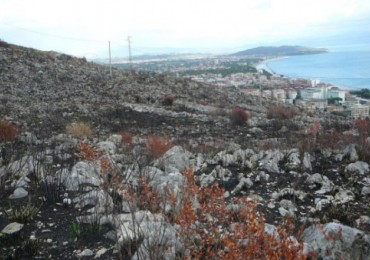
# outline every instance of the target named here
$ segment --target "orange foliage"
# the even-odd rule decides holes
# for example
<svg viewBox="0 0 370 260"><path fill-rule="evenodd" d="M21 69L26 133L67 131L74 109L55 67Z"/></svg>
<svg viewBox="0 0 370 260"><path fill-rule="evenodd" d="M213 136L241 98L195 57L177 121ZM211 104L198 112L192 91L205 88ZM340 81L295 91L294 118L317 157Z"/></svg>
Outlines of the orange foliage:
<svg viewBox="0 0 370 260"><path fill-rule="evenodd" d="M133 138L133 134L129 132L126 131L122 131L121 134L121 142L126 145L131 145L132 143Z"/></svg>
<svg viewBox="0 0 370 260"><path fill-rule="evenodd" d="M237 107L233 109L230 116L231 122L236 125L241 125L245 124L248 120L250 116L249 112L248 112L242 108L238 107Z"/></svg>
<svg viewBox="0 0 370 260"><path fill-rule="evenodd" d="M83 142L80 142L78 148L79 153L82 160L92 161L96 159L97 155L97 151L95 149L92 145L89 145Z"/></svg>
<svg viewBox="0 0 370 260"><path fill-rule="evenodd" d="M177 224L180 228L180 236L183 240L184 246L190 251L189 255L185 256L188 259L278 259L307 259L307 256L302 253L303 247L303 243L294 243L289 237L293 229L292 223L289 223L276 229L276 234L267 234L265 231L265 224L263 216L257 210L257 203L244 197L240 198L235 198L227 203L223 197L224 190L217 185L205 188L201 188L194 183L193 178L193 171L190 169L183 173L187 180L182 189L181 206L178 211L173 213L168 216L169 222ZM168 199L175 208L176 202L176 197L167 189ZM226 206L231 203L241 205L241 209L237 211L233 211ZM199 208L195 209L193 206L194 199L197 199L199 203Z"/></svg>
<svg viewBox="0 0 370 260"><path fill-rule="evenodd" d="M170 106L172 106L175 99L175 97L171 95L165 95L163 99L163 105Z"/></svg>
<svg viewBox="0 0 370 260"><path fill-rule="evenodd" d="M288 119L293 118L296 114L297 116L297 111L294 109L289 107L279 106L270 106L268 109L267 113L267 117L269 118L282 119Z"/></svg>
<svg viewBox="0 0 370 260"><path fill-rule="evenodd" d="M161 211L161 207L162 197L157 193L159 192L154 191L150 186L145 180L144 178L139 179L139 183L138 187L134 188L130 187L126 189L125 198L125 199L135 210L139 209L142 210L146 210L150 211L154 213L158 213Z"/></svg>
<svg viewBox="0 0 370 260"><path fill-rule="evenodd" d="M0 141L5 142L14 140L18 132L18 128L15 124L5 121L0 121Z"/></svg>
<svg viewBox="0 0 370 260"><path fill-rule="evenodd" d="M358 131L361 136L366 135L368 135L370 132L370 121L368 119L364 119L358 118L360 119L356 119L354 123L354 126Z"/></svg>
<svg viewBox="0 0 370 260"><path fill-rule="evenodd" d="M149 136L147 140L147 147L150 154L156 157L160 157L172 147L172 145L168 138L164 137L156 136Z"/></svg>

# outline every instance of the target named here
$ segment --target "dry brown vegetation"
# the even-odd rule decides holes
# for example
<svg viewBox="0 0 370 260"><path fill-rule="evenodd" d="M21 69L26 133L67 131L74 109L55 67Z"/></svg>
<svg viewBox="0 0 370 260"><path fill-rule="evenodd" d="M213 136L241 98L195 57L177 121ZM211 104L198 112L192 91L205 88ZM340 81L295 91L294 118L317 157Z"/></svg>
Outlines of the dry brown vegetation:
<svg viewBox="0 0 370 260"><path fill-rule="evenodd" d="M18 127L14 124L10 122L4 121L0 121L0 141L2 142L13 141L15 138L18 132Z"/></svg>
<svg viewBox="0 0 370 260"><path fill-rule="evenodd" d="M163 105L168 106L172 106L174 102L175 98L174 96L170 95L165 95L163 99Z"/></svg>
<svg viewBox="0 0 370 260"><path fill-rule="evenodd" d="M281 106L270 106L267 111L267 116L268 118L281 119L290 119L297 115L297 111L293 108Z"/></svg>
<svg viewBox="0 0 370 260"><path fill-rule="evenodd" d="M232 124L237 125L241 125L245 124L248 120L250 116L249 112L248 112L242 108L239 107L235 107L231 112L230 117L230 121L231 119Z"/></svg>
<svg viewBox="0 0 370 260"><path fill-rule="evenodd" d="M155 157L159 157L169 150L172 146L172 144L169 139L168 137L164 137L158 136L152 135L154 136L149 136L147 139L147 147L149 154L150 154Z"/></svg>
<svg viewBox="0 0 370 260"><path fill-rule="evenodd" d="M90 126L88 124L81 122L77 122L66 125L66 129L67 133L75 137L81 138L84 137L88 137L92 135L93 133Z"/></svg>

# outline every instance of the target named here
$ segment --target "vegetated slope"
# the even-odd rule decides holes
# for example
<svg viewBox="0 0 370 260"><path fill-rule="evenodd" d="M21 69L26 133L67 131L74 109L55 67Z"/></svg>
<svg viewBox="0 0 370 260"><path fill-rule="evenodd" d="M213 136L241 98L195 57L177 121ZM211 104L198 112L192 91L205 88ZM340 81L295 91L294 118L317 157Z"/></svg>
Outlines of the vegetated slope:
<svg viewBox="0 0 370 260"><path fill-rule="evenodd" d="M239 103L246 103L247 97L240 95L239 91L226 91L221 88L198 83L187 79L170 77L166 75L146 72L128 71L113 69L112 77L107 66L95 64L82 59L54 52L43 52L36 50L3 43L0 47L0 94L6 105L2 115L23 123L25 127L34 126L33 130L44 128L43 133L64 129L67 122L80 120L89 121L96 127L106 128L116 130L120 127L119 117L127 115L127 110L134 110L142 116L146 114L155 114L158 108L163 108L168 111L179 112L194 112L194 104L199 103L225 107ZM163 107L163 100L166 95L174 96L177 106ZM141 117L140 121L146 129L145 119ZM171 115L176 118L176 113ZM182 103L188 101L188 105Z"/></svg>
<svg viewBox="0 0 370 260"><path fill-rule="evenodd" d="M252 105L256 102L235 89L223 89L182 79L147 73L114 70L111 78L108 68L62 54L38 51L0 43L1 120L0 137L1 144L0 173L0 230L11 225L14 233L0 234L0 255L16 258L38 256L42 258L71 259L103 255L103 259L165 259L208 259L212 258L251 259L304 259L304 253L311 253L312 258L333 256L345 259L368 259L370 240L368 233L370 226L368 197L370 193L369 168L369 138L370 121L365 119L356 121L316 112L307 113L296 108L270 104L265 100L266 109ZM76 121L90 123L91 129L83 124L70 124ZM302 236L295 230L304 228Z"/></svg>
<svg viewBox="0 0 370 260"><path fill-rule="evenodd" d="M328 51L327 49L323 48L314 48L299 46L281 46L277 47L271 46L261 46L263 47L258 47L238 52L234 54L231 55L234 56L243 56L247 55L254 56L283 56L300 55L313 54L324 53Z"/></svg>

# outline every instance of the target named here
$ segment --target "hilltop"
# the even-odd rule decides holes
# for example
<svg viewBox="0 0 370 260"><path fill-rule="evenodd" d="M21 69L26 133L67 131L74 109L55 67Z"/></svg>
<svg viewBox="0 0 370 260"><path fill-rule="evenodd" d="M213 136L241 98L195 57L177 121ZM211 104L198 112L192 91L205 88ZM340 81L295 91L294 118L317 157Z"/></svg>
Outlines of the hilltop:
<svg viewBox="0 0 370 260"><path fill-rule="evenodd" d="M328 50L324 48L314 48L299 46L281 46L277 47L271 46L261 46L263 47L258 47L242 51L232 54L232 56L247 56L245 55L257 57L276 56L285 56L302 55L315 54L324 53L328 52Z"/></svg>
<svg viewBox="0 0 370 260"><path fill-rule="evenodd" d="M108 67L56 52L44 52L0 42L0 142L1 148L0 173L0 259L25 259L35 257L55 259L75 259L96 257L102 259L158 259L237 258L256 259L270 257L274 259L301 257L326 257L352 259L367 259L370 254L369 181L369 144L370 122L366 119L354 120L313 111L309 113L292 106L287 106L268 100L259 101L236 88L224 88L164 74L113 69L112 75Z"/></svg>

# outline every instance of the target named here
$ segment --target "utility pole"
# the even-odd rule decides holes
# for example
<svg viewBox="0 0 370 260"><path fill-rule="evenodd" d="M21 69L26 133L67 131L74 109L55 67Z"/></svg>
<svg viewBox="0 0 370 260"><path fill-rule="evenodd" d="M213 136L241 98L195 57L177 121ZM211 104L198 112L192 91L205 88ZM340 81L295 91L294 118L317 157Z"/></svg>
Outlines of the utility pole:
<svg viewBox="0 0 370 260"><path fill-rule="evenodd" d="M130 68L132 71L132 60L131 45L131 38L129 35L127 39L128 43L128 47L129 57L129 62Z"/></svg>
<svg viewBox="0 0 370 260"><path fill-rule="evenodd" d="M112 78L112 72L111 57L111 48L110 41L108 41L109 45L109 63L110 75Z"/></svg>
<svg viewBox="0 0 370 260"><path fill-rule="evenodd" d="M261 108L262 106L262 86L263 85L259 84L259 93L260 91L259 96L259 104Z"/></svg>

